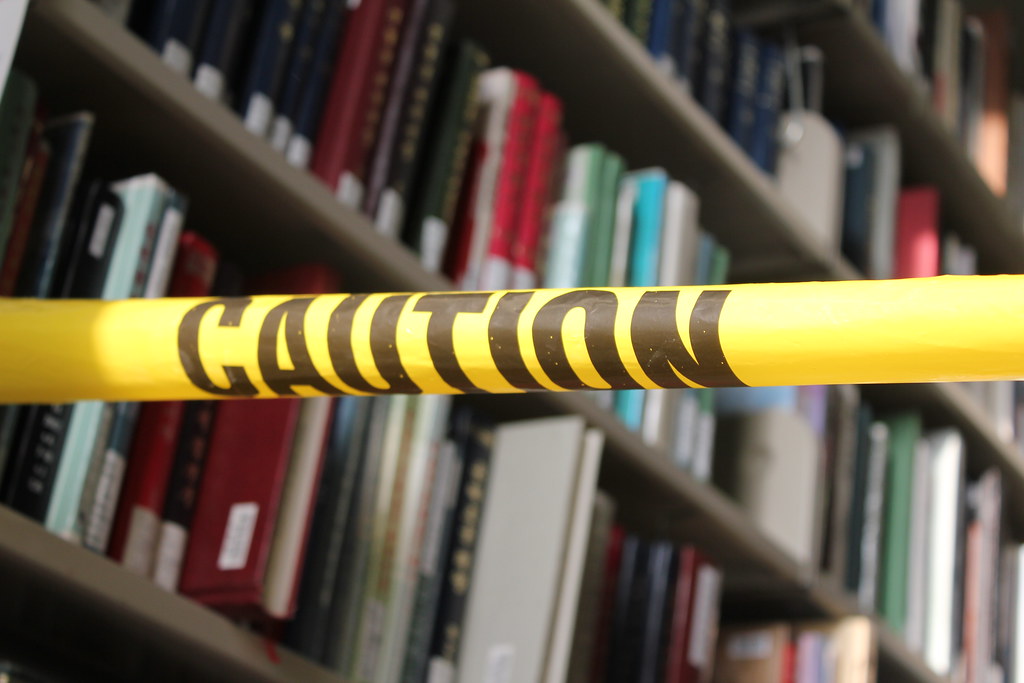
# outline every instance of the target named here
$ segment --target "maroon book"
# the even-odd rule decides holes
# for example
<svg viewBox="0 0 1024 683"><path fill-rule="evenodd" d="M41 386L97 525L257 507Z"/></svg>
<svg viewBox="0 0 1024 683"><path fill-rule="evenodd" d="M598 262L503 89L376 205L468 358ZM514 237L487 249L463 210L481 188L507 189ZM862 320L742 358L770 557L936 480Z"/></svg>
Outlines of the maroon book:
<svg viewBox="0 0 1024 683"><path fill-rule="evenodd" d="M151 574L160 528L168 479L178 445L185 405L182 401L149 402L141 408L137 430L127 462L127 467L107 553L135 573L147 576ZM219 258L217 250L197 233L187 231L182 233L167 296L180 297L200 297L210 295Z"/></svg>

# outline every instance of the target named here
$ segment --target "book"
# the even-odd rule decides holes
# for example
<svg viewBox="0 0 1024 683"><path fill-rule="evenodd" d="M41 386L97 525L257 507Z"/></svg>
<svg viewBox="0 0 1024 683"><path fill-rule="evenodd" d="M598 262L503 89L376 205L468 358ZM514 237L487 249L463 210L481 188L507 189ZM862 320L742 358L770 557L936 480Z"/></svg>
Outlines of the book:
<svg viewBox="0 0 1024 683"><path fill-rule="evenodd" d="M881 570L878 599L879 612L897 632L903 632L906 625L907 611L907 588L915 457L915 452L921 433L921 417L915 413L901 413L885 417L889 435L889 466L885 496L884 528Z"/></svg>
<svg viewBox="0 0 1024 683"><path fill-rule="evenodd" d="M324 17L328 3L322 0L304 2L294 22L294 36L289 49L276 99L274 116L267 130L267 138L272 148L280 152L284 152L291 137L294 126L293 122L301 94L312 71L315 46L317 42L318 33L324 26Z"/></svg>
<svg viewBox="0 0 1024 683"><path fill-rule="evenodd" d="M724 683L747 683L755 681L759 683L786 683L790 678L793 664L789 650L792 634L791 624L781 622L754 626L727 626L722 629L716 654L715 671L715 680Z"/></svg>
<svg viewBox="0 0 1024 683"><path fill-rule="evenodd" d="M329 402L285 398L256 401L224 402L218 406L195 508L195 515L178 587L183 594L224 612L258 619L291 617L294 606L295 584L307 534L315 486L321 462L330 408ZM250 285L254 290L316 294L337 290L339 276L326 266L306 264L262 276ZM256 458L263 464L260 468L247 468L242 464ZM286 324L286 315L281 315L276 324Z"/></svg>
<svg viewBox="0 0 1024 683"><path fill-rule="evenodd" d="M983 91L983 112L980 124L974 161L980 175L997 196L1006 195L1009 136L1010 74L1007 56L1010 52L1011 37L1010 28L1013 24L1006 8L995 8L981 12L971 12L980 24L984 37L983 45L985 69Z"/></svg>
<svg viewBox="0 0 1024 683"><path fill-rule="evenodd" d="M601 165L598 190L587 242L583 275L581 286L607 286L613 257L613 246L616 236L616 207L620 186L625 169L625 161L622 156L610 150L605 150Z"/></svg>
<svg viewBox="0 0 1024 683"><path fill-rule="evenodd" d="M36 116L26 151L19 182L19 188L15 204L11 228L3 256L0 260L0 296L10 296L14 294L28 245L30 235L52 152L50 144L43 136L43 122Z"/></svg>
<svg viewBox="0 0 1024 683"><path fill-rule="evenodd" d="M9 75L28 5L28 0L14 0L4 4L0 12L0 24L3 28L0 32L0 93L4 90Z"/></svg>
<svg viewBox="0 0 1024 683"><path fill-rule="evenodd" d="M8 77L7 85L0 93L0 264L3 258L13 226L17 200L30 138L32 134L38 91L34 81L15 68Z"/></svg>
<svg viewBox="0 0 1024 683"><path fill-rule="evenodd" d="M530 151L527 156L529 160L523 187L523 203L518 215L518 221L511 247L512 274L510 288L515 289L528 289L537 287L539 282L538 260L541 243L545 236L548 207L551 202L561 144L560 133L564 106L559 98L549 92L542 92L538 106L537 121Z"/></svg>
<svg viewBox="0 0 1024 683"><path fill-rule="evenodd" d="M750 156L765 173L774 174L776 170L778 153L778 139L777 132L780 115L782 111L784 91L786 81L784 55L780 46L771 40L764 40L760 47L756 93L754 101L754 117L753 128L750 134Z"/></svg>
<svg viewBox="0 0 1024 683"><path fill-rule="evenodd" d="M713 119L720 122L723 120L727 98L726 91L732 56L730 40L730 29L732 24L729 0L707 0L706 27L700 52L702 56L694 91L695 97Z"/></svg>
<svg viewBox="0 0 1024 683"><path fill-rule="evenodd" d="M635 535L627 535L622 544L621 558L616 579L615 594L611 628L607 654L606 675L610 680L628 680L632 673L639 670L642 640L650 578L650 541Z"/></svg>
<svg viewBox="0 0 1024 683"><path fill-rule="evenodd" d="M678 549L678 569L673 597L672 616L666 648L665 665L665 683L680 683L687 681L706 683L711 680L718 637L718 616L722 585L722 573L707 555L694 546L684 546Z"/></svg>
<svg viewBox="0 0 1024 683"><path fill-rule="evenodd" d="M174 71L187 77L192 77L194 60L209 7L209 0L167 0L162 2L153 10L148 39L166 64Z"/></svg>
<svg viewBox="0 0 1024 683"><path fill-rule="evenodd" d="M322 23L314 44L308 76L303 82L292 116L292 129L284 153L289 164L299 168L307 168L311 161L315 139L333 71L338 43L343 35L348 3L344 0L330 0L321 18Z"/></svg>
<svg viewBox="0 0 1024 683"><path fill-rule="evenodd" d="M463 185L478 108L476 93L477 76L488 64L487 56L473 43L461 40L447 55L442 70L445 75L440 84L435 103L426 127L429 132L416 174L417 181L404 233L405 241L419 253L421 262L428 271L439 272L443 266L455 220L457 204Z"/></svg>
<svg viewBox="0 0 1024 683"><path fill-rule="evenodd" d="M701 48L706 27L707 0L683 0L677 16L678 24L675 33L672 49L674 60L676 78L686 92L690 94L694 93L698 74L697 70L701 61Z"/></svg>
<svg viewBox="0 0 1024 683"><path fill-rule="evenodd" d="M567 581L574 587L564 598L572 604L579 589L582 553L586 543L587 522L583 512L589 510L596 481L600 442L590 442L583 419L576 415L502 424L495 431L493 467L481 515L480 538L468 601L463 645L460 651L458 669L460 680L483 680L489 671L506 670L513 679L558 681L564 674L574 604L559 605L559 591ZM531 505L523 508L519 492L528 480L531 490ZM576 557L566 567L566 543ZM505 588L511 580L518 588L514 592ZM532 596L526 604L521 595ZM573 508L580 502L580 514ZM555 650L560 641L565 647Z"/></svg>
<svg viewBox="0 0 1024 683"><path fill-rule="evenodd" d="M755 127L761 53L760 41L752 31L745 29L735 29L732 37L734 58L732 66L731 83L726 110L725 129L737 144L753 157L753 139ZM765 68L772 68L771 59L765 61Z"/></svg>
<svg viewBox="0 0 1024 683"><path fill-rule="evenodd" d="M482 535L483 507L488 496L492 475L491 469L494 438L493 427L486 423L472 425L465 455L465 461L454 517L453 539L444 563L443 582L432 634L426 679L428 683L440 683L451 680L461 657L466 627L468 595L475 578L477 549Z"/></svg>
<svg viewBox="0 0 1024 683"><path fill-rule="evenodd" d="M194 85L199 92L212 100L224 102L230 100L231 77L237 71L243 37L252 22L255 13L253 0L211 0L208 17L203 35L195 54Z"/></svg>
<svg viewBox="0 0 1024 683"><path fill-rule="evenodd" d="M588 252L598 247L600 240L591 232L597 228L598 194L601 189L601 172L606 154L604 146L597 143L586 143L572 147L567 154L565 178L560 199L553 209L547 248L547 258L544 270L544 286L548 288L569 288L583 285L586 275Z"/></svg>
<svg viewBox="0 0 1024 683"><path fill-rule="evenodd" d="M899 135L892 125L853 130L847 136L847 178L850 197L844 199L849 209L845 214L843 252L871 278L886 279L893 276L897 213L900 190L901 154ZM862 178L855 179L850 175L851 165L859 161L862 166ZM855 201L860 213L854 216L850 213L855 207L850 203Z"/></svg>
<svg viewBox="0 0 1024 683"><path fill-rule="evenodd" d="M253 21L256 29L252 51L245 55L246 73L241 83L235 106L246 129L259 137L266 137L270 130L276 106L276 99L292 42L295 36L295 22L300 3L289 0L268 0L260 6L258 18Z"/></svg>
<svg viewBox="0 0 1024 683"><path fill-rule="evenodd" d="M405 3L401 0L368 0L361 3L350 12L346 21L313 152L310 169L328 186L342 204L357 207L362 203L365 188L365 158L375 139L377 122L382 106L399 31L404 17ZM374 102L372 94L377 91L379 100Z"/></svg>
<svg viewBox="0 0 1024 683"><path fill-rule="evenodd" d="M391 152L392 159L389 166L382 196L383 203L378 214L378 220L386 224L386 233L395 237L401 237L415 181L416 168L425 140L427 116L433 107L441 74L441 58L448 42L454 11L454 5L447 0L438 0L432 5L425 32L419 46L418 64L412 86L407 92L407 100L403 106L399 128L401 136Z"/></svg>
<svg viewBox="0 0 1024 683"><path fill-rule="evenodd" d="M939 274L940 254L940 215L939 194L936 188L928 186L917 186L902 189L899 197L893 277L897 278L918 277L931 277Z"/></svg>

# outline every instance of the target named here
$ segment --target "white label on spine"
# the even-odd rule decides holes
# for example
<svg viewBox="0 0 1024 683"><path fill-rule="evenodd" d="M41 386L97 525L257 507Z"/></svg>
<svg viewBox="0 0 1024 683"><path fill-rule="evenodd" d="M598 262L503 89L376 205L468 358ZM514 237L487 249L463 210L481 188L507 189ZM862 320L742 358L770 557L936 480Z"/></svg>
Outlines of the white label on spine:
<svg viewBox="0 0 1024 683"><path fill-rule="evenodd" d="M404 203L400 194L394 189L389 187L382 192L375 223L379 232L386 236L393 238L398 238L404 211Z"/></svg>
<svg viewBox="0 0 1024 683"><path fill-rule="evenodd" d="M448 660L436 656L431 658L427 678L427 683L451 683L455 680L453 663Z"/></svg>
<svg viewBox="0 0 1024 683"><path fill-rule="evenodd" d="M224 571L241 569L246 565L259 511L259 505L254 502L232 504L228 518L222 543L217 562L218 569Z"/></svg>
<svg viewBox="0 0 1024 683"><path fill-rule="evenodd" d="M279 115L274 118L269 137L269 141L272 148L280 152L284 152L291 136L292 126L290 119L287 116Z"/></svg>
<svg viewBox="0 0 1024 683"><path fill-rule="evenodd" d="M442 268L449 232L447 224L439 218L434 216L429 216L424 219L421 227L420 244L421 262L426 270L433 272L439 272Z"/></svg>
<svg viewBox="0 0 1024 683"><path fill-rule="evenodd" d="M250 97L246 112L244 119L244 125L247 130L260 137L265 137L267 133L273 113L273 104L269 97L262 93L257 92Z"/></svg>
<svg viewBox="0 0 1024 683"><path fill-rule="evenodd" d="M749 633L739 634L731 637L727 645L727 658L738 661L764 659L771 655L773 644L772 632L760 630Z"/></svg>
<svg viewBox="0 0 1024 683"><path fill-rule="evenodd" d="M212 100L219 101L224 91L224 78L220 70L207 63L202 63L197 67L194 79L194 85L199 92Z"/></svg>
<svg viewBox="0 0 1024 683"><path fill-rule="evenodd" d="M693 623L687 657L692 666L702 669L710 665L714 639L717 633L717 623L718 601L720 593L721 573L711 566L705 565L698 569L696 580Z"/></svg>
<svg viewBox="0 0 1024 683"><path fill-rule="evenodd" d="M312 151L312 145L310 140L304 136L299 134L291 135L285 155L287 162L294 167L305 169L308 168L311 159Z"/></svg>
<svg viewBox="0 0 1024 683"><path fill-rule="evenodd" d="M132 505L129 525L122 557L122 563L129 571L144 576L149 577L151 573L154 554L158 539L161 519L153 510L139 505Z"/></svg>
<svg viewBox="0 0 1024 683"><path fill-rule="evenodd" d="M103 204L98 210L93 230L88 247L88 254L94 258L99 259L103 257L116 213L116 211L110 204Z"/></svg>
<svg viewBox="0 0 1024 683"><path fill-rule="evenodd" d="M515 649L513 645L508 643L503 643L489 647L485 668L484 683L508 683L513 680L512 673L514 661Z"/></svg>
<svg viewBox="0 0 1024 683"><path fill-rule="evenodd" d="M164 46L162 56L163 61L174 71L183 75L188 76L191 70L192 60L192 56L190 50L182 43L176 39L172 38L167 40Z"/></svg>
<svg viewBox="0 0 1024 683"><path fill-rule="evenodd" d="M183 560L188 538L188 531L176 522L164 522L161 527L154 564L152 578L157 585L169 591L177 590Z"/></svg>
<svg viewBox="0 0 1024 683"><path fill-rule="evenodd" d="M358 209L362 202L364 189L362 183L359 178L349 171L344 171L339 179L336 194L337 199L343 204L352 208Z"/></svg>
<svg viewBox="0 0 1024 683"><path fill-rule="evenodd" d="M694 448L692 470L694 477L700 481L706 482L711 480L714 443L715 423L715 414L701 411L697 415L696 431Z"/></svg>
<svg viewBox="0 0 1024 683"><path fill-rule="evenodd" d="M120 490L125 468L125 459L116 449L107 448L104 454L92 508L85 532L84 545L89 548L98 552L105 552Z"/></svg>

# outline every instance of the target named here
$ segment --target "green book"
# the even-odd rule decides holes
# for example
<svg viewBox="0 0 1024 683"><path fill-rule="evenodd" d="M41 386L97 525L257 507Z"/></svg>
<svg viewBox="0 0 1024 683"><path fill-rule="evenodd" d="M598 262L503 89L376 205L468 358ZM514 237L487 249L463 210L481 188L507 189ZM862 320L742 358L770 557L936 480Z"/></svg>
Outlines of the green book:
<svg viewBox="0 0 1024 683"><path fill-rule="evenodd" d="M584 267L583 286L608 286L616 217L616 207L620 182L625 169L624 159L617 153L605 150L597 179L596 205L589 231L588 252Z"/></svg>
<svg viewBox="0 0 1024 683"><path fill-rule="evenodd" d="M22 168L32 127L38 94L36 83L15 68L10 73L0 101L0 262L1 264L12 228Z"/></svg>
<svg viewBox="0 0 1024 683"><path fill-rule="evenodd" d="M877 606L879 612L889 623L897 633L902 633L905 627L907 612L907 588L915 450L922 431L920 414L909 412L890 415L883 420L889 428L889 461L885 497L880 581Z"/></svg>
<svg viewBox="0 0 1024 683"><path fill-rule="evenodd" d="M437 95L436 104L427 123L427 143L422 155L422 162L416 173L412 200L404 235L407 243L420 253L421 261L426 269L435 272L441 269L451 232L469 154L474 124L478 110L476 91L477 76L489 65L489 58L474 44L465 40L454 50L444 68L445 75Z"/></svg>

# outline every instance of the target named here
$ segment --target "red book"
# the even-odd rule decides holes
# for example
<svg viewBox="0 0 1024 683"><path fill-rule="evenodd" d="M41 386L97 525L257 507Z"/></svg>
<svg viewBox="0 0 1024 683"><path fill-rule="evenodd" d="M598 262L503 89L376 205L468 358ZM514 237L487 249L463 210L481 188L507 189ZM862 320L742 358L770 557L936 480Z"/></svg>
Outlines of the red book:
<svg viewBox="0 0 1024 683"><path fill-rule="evenodd" d="M340 45L314 149L310 170L320 177L343 203L355 207L361 206L364 189L366 159L375 139L377 125L383 105L407 0L363 0L349 16Z"/></svg>
<svg viewBox="0 0 1024 683"><path fill-rule="evenodd" d="M894 278L928 277L937 276L940 270L940 244L939 213L940 201L938 189L930 186L904 188L901 192L898 208L896 246Z"/></svg>
<svg viewBox="0 0 1024 683"><path fill-rule="evenodd" d="M185 403L180 401L146 403L142 406L136 433L127 462L127 467L110 538L108 554L134 572L147 577L151 574L161 523L167 484L179 440ZM219 258L217 251L208 241L194 232L186 231L181 235L167 296L178 297L200 297L210 295Z"/></svg>
<svg viewBox="0 0 1024 683"><path fill-rule="evenodd" d="M717 640L718 608L721 590L721 573L708 557L693 546L685 546L679 549L679 564L671 625L665 663L665 683L696 683L709 681L713 670L715 645Z"/></svg>
<svg viewBox="0 0 1024 683"><path fill-rule="evenodd" d="M522 206L519 212L515 234L511 247L512 272L511 289L531 289L537 287L536 259L554 184L552 179L558 154L561 147L561 128L563 109L562 101L552 94L546 92L541 95L534 135L530 147L529 157L524 184Z"/></svg>
<svg viewBox="0 0 1024 683"><path fill-rule="evenodd" d="M11 233L3 257L0 261L0 296L13 296L24 255L28 244L30 232L50 157L50 147L42 136L43 122L41 117L37 116L27 148L25 161L20 180Z"/></svg>
<svg viewBox="0 0 1024 683"><path fill-rule="evenodd" d="M290 617L290 606L278 610L268 604L266 581L285 484L303 405L301 398L226 401L219 406L210 440L203 479L199 488L193 525L180 582L180 592L231 615L260 619ZM321 293L338 291L338 277L327 267L306 265L259 278L250 289L259 293Z"/></svg>
<svg viewBox="0 0 1024 683"><path fill-rule="evenodd" d="M600 600L599 623L593 646L593 658L590 668L592 680L599 681L605 680L614 612L616 587L618 583L623 544L626 534L622 525L617 524L612 527L606 554L605 569Z"/></svg>
<svg viewBox="0 0 1024 683"><path fill-rule="evenodd" d="M490 237L478 287L485 290L507 289L511 283L512 245L520 217L524 199L525 183L536 127L541 92L537 81L531 76L519 71L513 73L514 83L514 95L507 116L504 139L500 149L500 159L497 180L493 192L493 202Z"/></svg>

